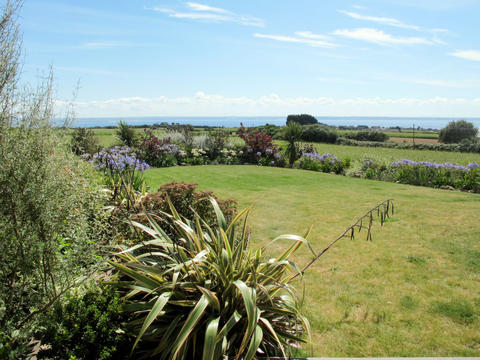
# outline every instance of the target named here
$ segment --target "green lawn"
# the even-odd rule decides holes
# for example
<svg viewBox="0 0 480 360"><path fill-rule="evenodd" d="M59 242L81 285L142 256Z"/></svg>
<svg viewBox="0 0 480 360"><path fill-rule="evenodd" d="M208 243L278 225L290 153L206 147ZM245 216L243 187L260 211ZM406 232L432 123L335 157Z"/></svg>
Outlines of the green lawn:
<svg viewBox="0 0 480 360"><path fill-rule="evenodd" d="M163 183L173 180L199 183L199 188L212 190L222 198L236 198L240 208L253 205L250 221L253 247L260 245L277 235L286 233L303 234L310 224L315 224L310 240L315 249L320 249L337 236L361 214L386 198L395 198L396 214L382 229L378 223L374 229L372 242L366 241L363 233L355 240L342 240L308 271L304 282L296 283L299 293L305 284L304 309L313 327L313 346L305 348L304 355L339 357L426 356L480 356L480 226L478 222L480 211L480 195L373 181L299 170L246 166L204 166L154 169L145 172L147 182L153 192ZM295 259L303 265L311 258L305 250ZM341 156L333 147L329 151ZM278 244L276 250L288 244Z"/></svg>

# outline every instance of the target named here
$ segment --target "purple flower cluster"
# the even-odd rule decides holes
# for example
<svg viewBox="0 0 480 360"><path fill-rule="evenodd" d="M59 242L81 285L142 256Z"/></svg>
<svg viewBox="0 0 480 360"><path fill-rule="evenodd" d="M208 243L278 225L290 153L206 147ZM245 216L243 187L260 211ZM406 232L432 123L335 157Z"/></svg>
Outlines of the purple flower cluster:
<svg viewBox="0 0 480 360"><path fill-rule="evenodd" d="M421 166L432 169L448 169L452 170L469 171L480 166L477 163L473 162L466 166L455 164L449 163L451 162L440 163L421 161L418 162L407 159L401 159L403 160L393 162L391 165L396 167L403 166Z"/></svg>
<svg viewBox="0 0 480 360"><path fill-rule="evenodd" d="M93 155L91 161L94 167L99 170L111 170L115 172L121 172L128 169L142 171L148 170L151 167L143 160L137 159L134 152L128 147L120 147L116 146L104 151L101 151Z"/></svg>
<svg viewBox="0 0 480 360"><path fill-rule="evenodd" d="M312 160L317 160L323 163L329 162L329 163L333 165L338 162L342 162L333 154L327 153L325 153L321 155L315 152L311 152L309 153L305 153L301 156L309 158Z"/></svg>

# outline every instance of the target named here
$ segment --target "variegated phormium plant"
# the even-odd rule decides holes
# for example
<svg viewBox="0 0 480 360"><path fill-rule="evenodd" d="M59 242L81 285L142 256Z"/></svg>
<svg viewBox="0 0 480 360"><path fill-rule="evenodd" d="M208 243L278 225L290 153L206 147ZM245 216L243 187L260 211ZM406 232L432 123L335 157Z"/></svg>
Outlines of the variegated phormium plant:
<svg viewBox="0 0 480 360"><path fill-rule="evenodd" d="M309 331L308 321L301 315L299 303L294 290L289 283L291 278L299 273L299 268L288 258L305 243L308 233L303 237L292 235L282 235L271 241L283 239L294 241L279 257L268 259L264 257L264 248L253 251L247 248L249 237L247 226L248 209L243 210L228 224L214 199L210 199L217 215L217 225L206 224L198 217L191 221L182 218L171 205L171 214L163 214L165 218L174 223L177 231L176 238L169 238L161 228L149 217L151 228L138 223L133 224L151 235L151 240L120 252L111 263L120 273L116 285L125 291L125 310L131 312L134 319L130 324L137 337L133 349L136 356L159 359L221 359L225 355L232 359L250 359L277 355L286 356L292 346L304 341Z"/></svg>

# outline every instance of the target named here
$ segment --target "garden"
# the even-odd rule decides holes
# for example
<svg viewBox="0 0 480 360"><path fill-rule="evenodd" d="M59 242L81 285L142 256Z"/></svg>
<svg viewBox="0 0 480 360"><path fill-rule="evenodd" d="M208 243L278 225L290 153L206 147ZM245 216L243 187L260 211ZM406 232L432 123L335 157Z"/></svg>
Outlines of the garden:
<svg viewBox="0 0 480 360"><path fill-rule="evenodd" d="M480 356L480 290L480 245L478 241L478 215L480 208L480 154L452 151L446 152L412 149L348 146L339 144L331 129L301 124L297 120L310 118L304 115L289 117L285 127L240 128L233 130L210 128L195 132L193 126L173 124L159 130L155 128L134 129L122 121L113 131L72 128L72 110L60 126L54 114L53 75L50 71L36 86L19 87L21 44L16 23L20 2L10 1L2 8L0 54L0 239L0 359L224 359L260 359L278 356L384 357L389 356ZM361 134L348 141L377 138L379 134ZM314 141L323 136L327 144Z"/></svg>

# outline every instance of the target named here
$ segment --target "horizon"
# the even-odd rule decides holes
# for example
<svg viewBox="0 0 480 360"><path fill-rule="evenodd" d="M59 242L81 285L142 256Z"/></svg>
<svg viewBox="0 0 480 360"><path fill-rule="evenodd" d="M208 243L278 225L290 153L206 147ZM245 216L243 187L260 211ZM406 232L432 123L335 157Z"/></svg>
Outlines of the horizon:
<svg viewBox="0 0 480 360"><path fill-rule="evenodd" d="M480 0L446 0L439 2L428 0L373 0L322 2L307 0L290 3L271 0L234 2L216 0L196 2L174 0L112 1L83 1L80 6L75 0L26 0L22 10L20 21L25 51L22 80L32 83L52 65L56 81L56 110L60 115L68 104L74 104L78 117L211 116L275 116L279 113L321 113L325 116L480 118L480 40L476 34ZM78 96L71 95L79 81Z"/></svg>

